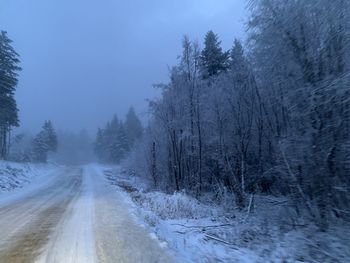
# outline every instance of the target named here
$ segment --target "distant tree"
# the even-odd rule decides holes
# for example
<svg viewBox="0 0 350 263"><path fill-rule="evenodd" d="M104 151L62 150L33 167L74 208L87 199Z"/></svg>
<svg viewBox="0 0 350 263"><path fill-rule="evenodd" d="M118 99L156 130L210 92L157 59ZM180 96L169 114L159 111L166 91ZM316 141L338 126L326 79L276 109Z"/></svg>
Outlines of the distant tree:
<svg viewBox="0 0 350 263"><path fill-rule="evenodd" d="M97 133L95 142L94 147L95 153L100 161L106 163L119 163L125 156L129 151L130 147L129 142L128 135L125 128L125 124L121 121L120 122L118 118L115 114L111 121L107 123L104 129L99 129Z"/></svg>
<svg viewBox="0 0 350 263"><path fill-rule="evenodd" d="M107 152L107 161L111 163L118 163L120 159L122 154L121 153L122 149L119 148L119 135L118 135L121 123L118 118L117 115L114 115L111 121L107 126L105 130L105 148Z"/></svg>
<svg viewBox="0 0 350 263"><path fill-rule="evenodd" d="M125 125L125 130L128 141L129 146L132 147L134 144L136 140L141 138L143 132L143 128L140 120L136 114L134 108L132 107L131 106L126 116Z"/></svg>
<svg viewBox="0 0 350 263"><path fill-rule="evenodd" d="M223 52L221 46L221 41L219 41L218 36L212 31L210 31L206 34L204 44L204 48L201 53L201 61L202 75L204 79L217 75L221 72L226 71L228 64L229 52Z"/></svg>
<svg viewBox="0 0 350 263"><path fill-rule="evenodd" d="M19 66L20 61L19 56L16 52L12 46L12 41L8 37L6 31L1 31L0 36L0 158L5 159L9 151L8 147L9 145L8 141L10 136L11 127L19 125L18 115L18 111L14 95L18 81L18 73L21 69Z"/></svg>
<svg viewBox="0 0 350 263"><path fill-rule="evenodd" d="M104 161L104 158L102 157L104 153L104 131L100 128L99 127L96 135L96 139L94 145L94 152L97 157L98 157L99 161Z"/></svg>
<svg viewBox="0 0 350 263"><path fill-rule="evenodd" d="M120 121L116 135L112 145L111 154L112 161L115 163L119 163L125 156L128 152L130 148L129 145L128 138L127 134L125 130L125 127L122 121Z"/></svg>
<svg viewBox="0 0 350 263"><path fill-rule="evenodd" d="M55 152L57 149L57 136L52 124L51 121L45 121L41 131L37 134L33 141L33 157L35 161L40 162L47 162L48 153L51 152Z"/></svg>

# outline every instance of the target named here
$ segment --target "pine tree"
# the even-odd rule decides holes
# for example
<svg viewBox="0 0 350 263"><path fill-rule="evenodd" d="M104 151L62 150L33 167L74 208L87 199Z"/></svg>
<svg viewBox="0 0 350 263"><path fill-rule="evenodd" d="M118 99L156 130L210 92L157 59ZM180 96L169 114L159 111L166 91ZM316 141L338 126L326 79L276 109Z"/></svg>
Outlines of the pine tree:
<svg viewBox="0 0 350 263"><path fill-rule="evenodd" d="M133 107L130 107L130 108L126 116L125 125L125 130L129 146L132 147L136 140L140 138L141 137L143 132L143 128L141 122L137 116Z"/></svg>
<svg viewBox="0 0 350 263"><path fill-rule="evenodd" d="M57 136L52 124L51 121L45 121L44 125L43 125L42 129L33 140L33 157L35 161L40 162L47 162L48 153L51 152L55 152L57 149Z"/></svg>
<svg viewBox="0 0 350 263"><path fill-rule="evenodd" d="M119 141L118 134L120 127L120 123L116 115L114 115L112 120L109 125L106 129L105 140L106 138L106 147L108 158L108 162L115 163L119 162L120 156Z"/></svg>
<svg viewBox="0 0 350 263"><path fill-rule="evenodd" d="M234 44L230 52L229 70L228 68L228 70L233 82L235 89L244 87L245 86L249 85L249 75L248 62L245 57L243 48L241 43L239 40L235 39Z"/></svg>
<svg viewBox="0 0 350 263"><path fill-rule="evenodd" d="M96 136L95 145L95 153L101 162L110 163L119 163L126 155L130 150L131 146L130 143L130 139L136 140L138 138L142 135L142 128L141 124L132 108L129 112L127 119L127 124L124 124L121 120L120 122L118 118L115 114L111 121L107 123L104 129L99 129Z"/></svg>
<svg viewBox="0 0 350 263"><path fill-rule="evenodd" d="M125 129L123 122L120 121L117 133L116 132L115 140L113 146L112 156L114 162L119 163L125 156L129 150L130 147L129 147L127 135Z"/></svg>
<svg viewBox="0 0 350 263"><path fill-rule="evenodd" d="M247 67L246 66L247 62L244 56L244 51L241 42L237 39L235 39L234 44L231 50L230 55L230 61L229 65L232 72L239 71L247 71Z"/></svg>
<svg viewBox="0 0 350 263"><path fill-rule="evenodd" d="M7 144L8 137L11 127L19 125L18 115L18 111L14 95L18 81L18 72L22 69L17 65L20 63L19 56L16 52L12 46L12 41L8 37L6 31L1 31L0 36L0 158L6 158L8 150L8 142Z"/></svg>
<svg viewBox="0 0 350 263"><path fill-rule="evenodd" d="M100 128L98 128L98 129L95 142L94 145L94 152L98 158L99 160L100 161L102 162L106 159L103 157L104 153L104 131Z"/></svg>
<svg viewBox="0 0 350 263"><path fill-rule="evenodd" d="M43 129L47 135L47 140L48 150L53 152L57 151L57 137L56 133L54 129L51 121L46 121L44 124Z"/></svg>
<svg viewBox="0 0 350 263"><path fill-rule="evenodd" d="M218 37L213 31L210 31L206 34L204 44L205 46L201 54L201 63L202 75L205 80L213 76L217 75L221 72L226 71L228 67L228 62L229 52L223 52L221 46L220 48L221 42Z"/></svg>

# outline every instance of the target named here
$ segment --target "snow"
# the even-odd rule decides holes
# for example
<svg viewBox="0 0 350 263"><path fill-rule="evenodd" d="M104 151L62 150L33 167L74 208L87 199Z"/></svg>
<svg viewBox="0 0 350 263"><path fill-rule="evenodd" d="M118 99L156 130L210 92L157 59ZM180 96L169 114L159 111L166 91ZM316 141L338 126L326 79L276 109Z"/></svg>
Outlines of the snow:
<svg viewBox="0 0 350 263"><path fill-rule="evenodd" d="M308 262L346 262L346 258L350 258L350 251L346 245L350 239L350 226L335 226L328 232L323 234L317 231L317 227L311 224L299 228L293 227L292 223L302 224L304 222L281 222L281 215L287 211L282 205L275 206L286 201L282 198L277 198L265 196L256 196L254 211L247 217L247 212L235 210L227 212L223 206L215 205L208 202L203 203L183 193L175 193L171 195L160 192L151 191L141 178L128 176L118 167L111 168L105 167L104 172L106 177L128 203L131 211L140 224L150 232L153 238L158 238L162 244L174 251L179 262Z"/></svg>
<svg viewBox="0 0 350 263"><path fill-rule="evenodd" d="M13 260L31 262L65 263L122 262L174 262L173 256L164 244L137 223L129 212L128 207L122 196L115 192L103 176L98 165L90 165L82 167L56 167L52 173L49 168L45 169L33 179L31 183L22 188L0 196L0 252L0 261L13 262Z"/></svg>
<svg viewBox="0 0 350 263"><path fill-rule="evenodd" d="M39 263L52 263L56 262L75 263L88 263L97 262L97 256L95 252L95 239L93 233L93 225L92 216L94 212L93 191L93 184L91 176L89 173L84 172L84 175L81 192L78 199L73 202L68 209L70 215L63 221L61 225L57 228L56 233L47 246L44 252L37 261Z"/></svg>
<svg viewBox="0 0 350 263"><path fill-rule="evenodd" d="M37 176L45 174L54 170L58 166L51 164L43 164L23 163L19 163L4 161L0 160L0 194L7 192L15 190L13 189L21 188L26 185L32 182Z"/></svg>
<svg viewBox="0 0 350 263"><path fill-rule="evenodd" d="M51 183L52 180L56 177L54 176L57 171L62 169L62 167L54 164L43 164L23 163L19 163L4 161L0 161L0 207L6 204L22 198L32 192L36 191L42 187Z"/></svg>
<svg viewBox="0 0 350 263"><path fill-rule="evenodd" d="M211 240L207 240L204 233L199 229L192 229L189 231L182 226L190 225L201 226L216 225L221 223L217 221L220 211L214 207L202 204L193 198L183 193L176 193L173 195L169 195L159 192L145 192L146 185L142 181L138 181L137 178L132 178L125 176L121 173L120 168L110 169L106 167L104 173L110 182L117 187L118 191L128 203L135 218L137 218L140 225L144 226L147 230L151 232L152 237L160 240L161 246L166 246L175 251L178 262L257 262L257 256L249 250L243 249L237 250L232 247L225 246L217 242Z"/></svg>
<svg viewBox="0 0 350 263"><path fill-rule="evenodd" d="M147 184L136 177L129 177L118 168L94 164L81 167L70 167L47 165L14 164L1 162L2 182L8 182L15 173L18 184L0 195L0 258L23 257L32 262L78 262L176 262L216 262L345 262L350 255L347 245L350 241L350 225L332 225L329 232L319 232L315 226L310 224L297 228L292 223L303 224L305 222L281 222L281 213L287 213L283 206L275 206L287 200L264 196L256 197L255 207L248 217L246 211L226 211L224 207L203 200L199 201L181 192L173 194L151 191ZM3 185L14 185L9 183Z"/></svg>
<svg viewBox="0 0 350 263"><path fill-rule="evenodd" d="M112 188L106 180L102 172L103 168L98 165L92 165L87 167L87 171L93 176L94 180L95 208L96 212L95 223L95 236L97 244L97 253L99 258L106 262L114 262L117 258L119 262L174 262L173 257L164 244L160 243L157 239L144 228L140 226L129 209L129 203L125 200L124 195Z"/></svg>

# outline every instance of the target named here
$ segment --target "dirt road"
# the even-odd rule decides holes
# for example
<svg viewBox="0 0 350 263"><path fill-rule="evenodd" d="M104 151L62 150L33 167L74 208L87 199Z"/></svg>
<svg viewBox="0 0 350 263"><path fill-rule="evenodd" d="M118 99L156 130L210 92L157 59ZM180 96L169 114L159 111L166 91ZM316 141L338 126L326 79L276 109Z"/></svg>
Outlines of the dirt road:
<svg viewBox="0 0 350 263"><path fill-rule="evenodd" d="M145 229L136 224L128 212L128 208L122 197L110 187L103 177L101 170L92 165L83 167L73 167L63 168L47 176L46 181L34 186L11 193L4 198L0 195L0 263L45 262L52 263L57 262L62 263L79 262L83 263L96 262L173 262L172 258L169 253L160 247L158 241L153 239Z"/></svg>

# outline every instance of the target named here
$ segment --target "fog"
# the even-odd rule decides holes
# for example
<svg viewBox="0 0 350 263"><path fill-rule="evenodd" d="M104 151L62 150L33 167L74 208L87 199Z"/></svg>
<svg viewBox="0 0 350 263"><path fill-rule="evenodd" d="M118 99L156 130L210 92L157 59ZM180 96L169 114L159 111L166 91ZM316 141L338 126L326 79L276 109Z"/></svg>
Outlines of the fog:
<svg viewBox="0 0 350 263"><path fill-rule="evenodd" d="M14 47L21 57L23 71L21 72L16 97L20 113L21 130L37 132L45 119L50 119L58 129L76 131L86 128L90 134L94 134L98 126L103 126L115 112L122 117L132 104L141 118L146 119L147 111L147 103L145 99L157 97L157 92L151 84L168 81L168 68L177 62L177 54L181 54L181 39L185 33L192 39L197 40L202 44L205 33L210 29L219 34L224 49L228 49L232 46L234 38L244 38L245 1L235 0L195 0L191 1L185 0L168 1L156 0L148 1L134 0L130 1L110 0L101 1L93 0L62 0L58 1L48 0L0 0L0 29L8 31L10 37L14 42Z"/></svg>

